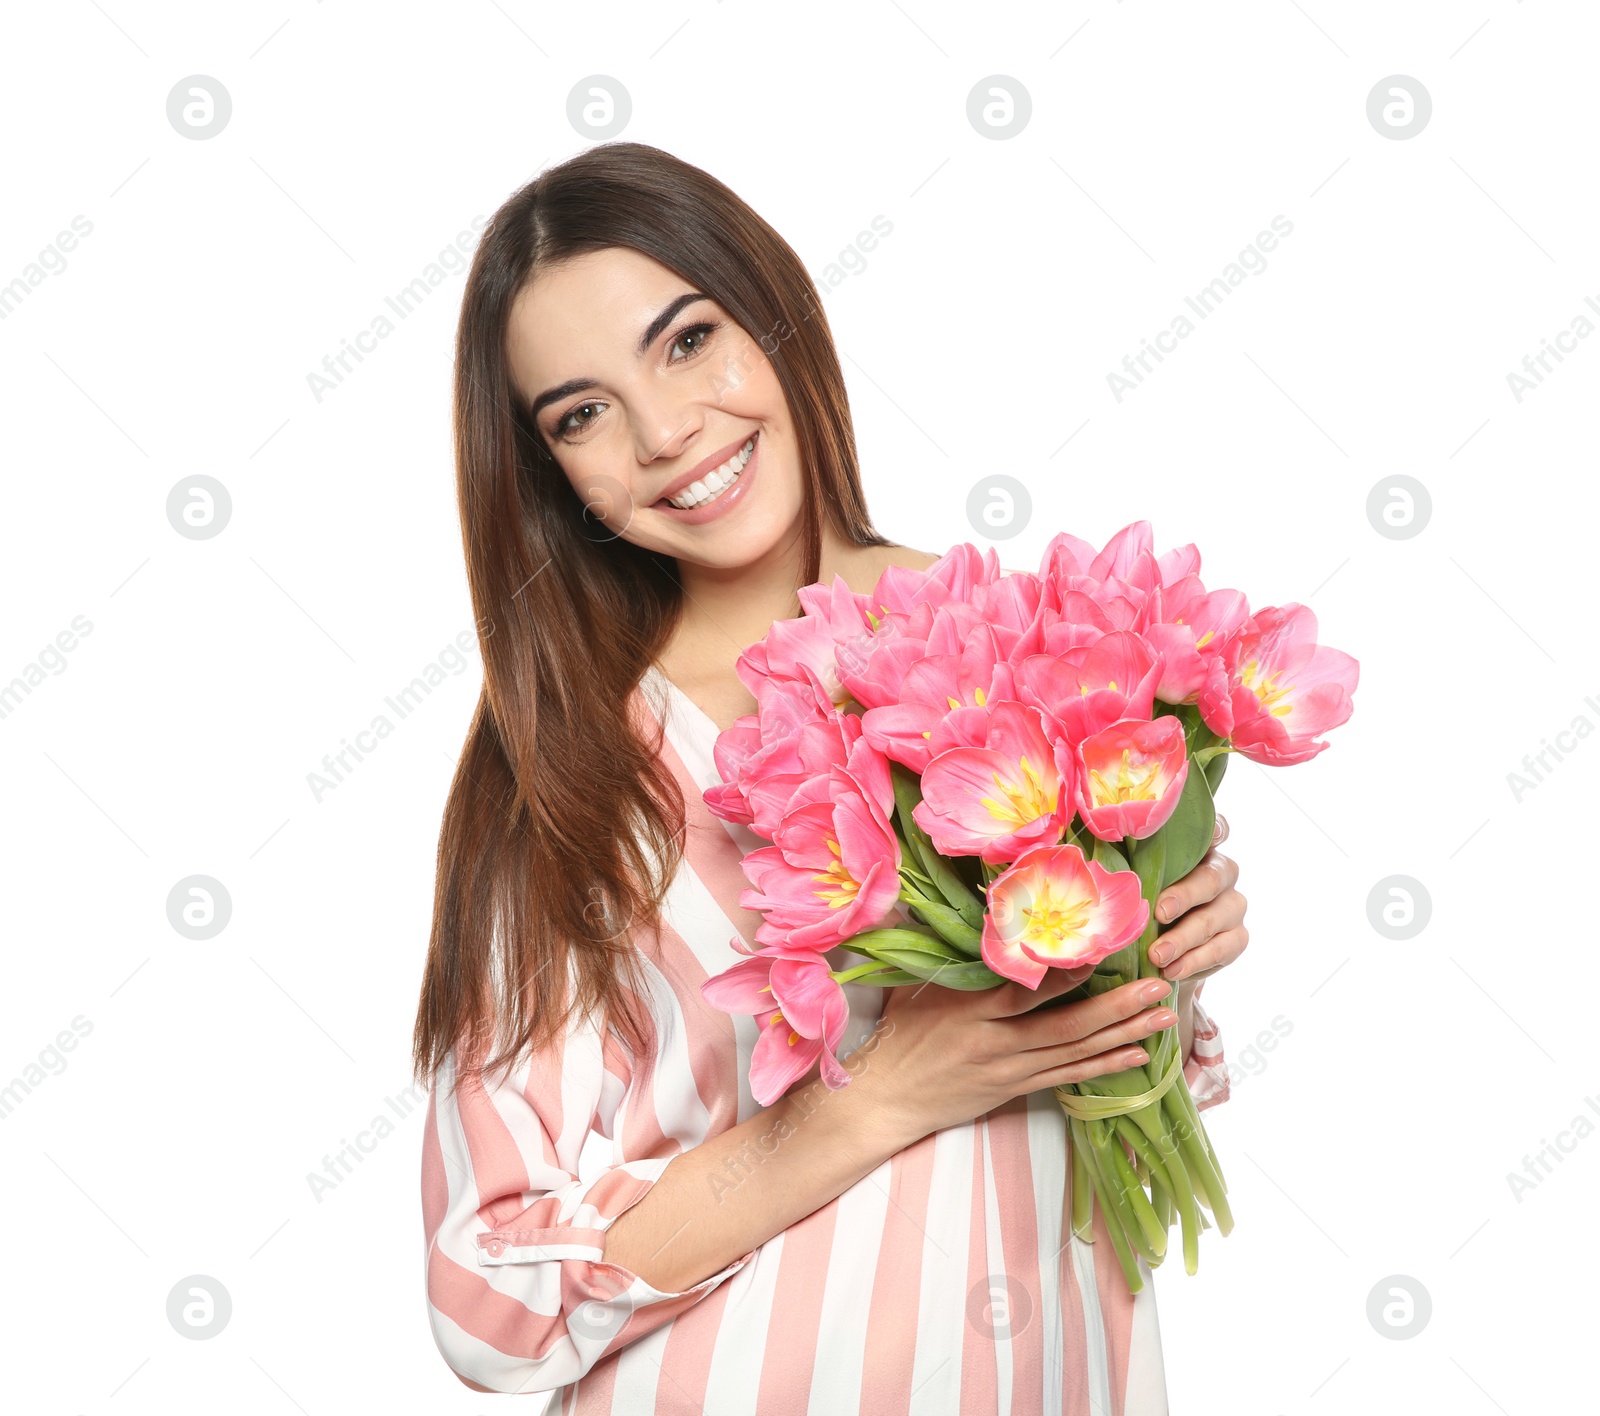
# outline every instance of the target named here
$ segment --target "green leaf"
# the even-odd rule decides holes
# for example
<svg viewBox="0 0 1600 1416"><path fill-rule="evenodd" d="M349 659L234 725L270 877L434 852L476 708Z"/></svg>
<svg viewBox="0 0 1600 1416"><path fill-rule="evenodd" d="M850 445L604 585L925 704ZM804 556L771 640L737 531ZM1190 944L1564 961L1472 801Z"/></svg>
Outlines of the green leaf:
<svg viewBox="0 0 1600 1416"><path fill-rule="evenodd" d="M1105 869L1112 871L1124 871L1132 868L1120 849L1114 843L1095 837L1092 858Z"/></svg>
<svg viewBox="0 0 1600 1416"><path fill-rule="evenodd" d="M915 821L913 811L922 799L919 778L901 764L895 763L890 766L896 805L896 817L909 852L949 907L954 910L970 930L981 931L984 905L966 885L950 862L936 850L927 834Z"/></svg>
<svg viewBox="0 0 1600 1416"><path fill-rule="evenodd" d="M863 984L873 986L896 986L924 981L920 976L911 974L902 969L894 968L863 976L850 980L854 984Z"/></svg>
<svg viewBox="0 0 1600 1416"><path fill-rule="evenodd" d="M933 982L942 986L963 991L977 991L995 987L1007 981L977 960L954 963L939 956L915 950L890 947L872 949L872 956L894 965L917 978Z"/></svg>
<svg viewBox="0 0 1600 1416"><path fill-rule="evenodd" d="M1219 754L1206 763L1204 771L1213 796L1220 785L1232 752Z"/></svg>
<svg viewBox="0 0 1600 1416"><path fill-rule="evenodd" d="M1163 874L1168 853L1168 837L1165 826L1152 835L1135 842L1132 848L1132 867L1140 877L1142 894L1153 906L1156 896L1166 883Z"/></svg>
<svg viewBox="0 0 1600 1416"><path fill-rule="evenodd" d="M1197 866L1211 847L1215 829L1215 807L1206 773L1191 761L1183 792L1172 816L1157 834L1164 839L1164 858L1158 890L1186 875Z"/></svg>
<svg viewBox="0 0 1600 1416"><path fill-rule="evenodd" d="M905 949L953 962L964 962L964 956L936 935L905 928L886 927L861 932L843 941L840 946L873 958L881 957L880 950L885 947Z"/></svg>
<svg viewBox="0 0 1600 1416"><path fill-rule="evenodd" d="M937 902L919 898L912 906L913 915L929 925L946 942L970 959L979 957L981 949L981 933L967 924L963 917L954 910Z"/></svg>

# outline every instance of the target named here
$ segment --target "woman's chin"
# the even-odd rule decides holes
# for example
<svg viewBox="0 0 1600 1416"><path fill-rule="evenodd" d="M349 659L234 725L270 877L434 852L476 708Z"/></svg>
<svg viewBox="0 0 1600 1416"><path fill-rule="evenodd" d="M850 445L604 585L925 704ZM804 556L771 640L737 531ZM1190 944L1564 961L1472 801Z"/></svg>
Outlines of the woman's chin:
<svg viewBox="0 0 1600 1416"><path fill-rule="evenodd" d="M726 572L760 564L798 540L802 529L801 508L797 505L788 517L768 506L753 503L729 516L697 526L674 525L662 528L660 549L685 564Z"/></svg>

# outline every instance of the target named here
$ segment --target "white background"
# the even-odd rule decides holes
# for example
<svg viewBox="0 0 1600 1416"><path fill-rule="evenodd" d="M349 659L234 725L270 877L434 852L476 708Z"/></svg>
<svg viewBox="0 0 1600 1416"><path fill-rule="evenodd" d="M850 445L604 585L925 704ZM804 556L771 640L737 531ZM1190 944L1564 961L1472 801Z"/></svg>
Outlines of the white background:
<svg viewBox="0 0 1600 1416"><path fill-rule="evenodd" d="M1566 1132L1600 1086L1592 1045L1591 816L1600 746L1588 736L1518 801L1506 775L1579 716L1600 724L1592 594L1596 338L1584 341L1519 403L1505 377L1599 298L1594 65L1600 31L1591 7L1558 3L818 4L777 15L750 0L621 6L106 3L7 7L5 284L82 214L94 230L0 321L6 462L0 684L20 675L81 614L93 628L0 723L8 948L0 1000L0 1087L81 1016L93 1030L3 1118L8 1395L29 1413L487 1411L440 1362L423 1317L418 1108L320 1203L306 1178L405 1088L441 807L481 677L477 653L320 802L306 777L471 624L452 483L450 392L459 271L320 403L306 380L457 236L543 167L589 145L565 118L568 91L599 73L632 95L626 131L711 170L783 233L818 280L877 215L894 229L823 301L844 363L874 518L895 539L933 551L976 536L964 509L978 479L1002 471L1030 489L1033 520L1000 553L1026 567L1058 528L1100 543L1131 520L1151 519L1160 549L1194 540L1207 584L1314 607L1325 638L1362 662L1354 716L1315 762L1275 772L1235 759L1221 793L1253 942L1205 995L1237 1068L1231 1102L1208 1113L1239 1227L1205 1237L1200 1275L1157 1275L1175 1413L1571 1411L1590 1339L1600 1139ZM1294 230L1225 304L1119 403L1106 379L1279 214ZM185 1341L165 1317L168 1290L194 1273L227 1287L234 1316L215 1341ZM215 539L186 540L166 520L168 491L202 473L228 488L233 517ZM196 873L226 885L233 917L213 940L184 939L167 921L168 892ZM191 142L167 121L168 91L196 73L227 88L234 112L217 137ZM992 74L1027 88L1033 116L1018 136L991 141L967 121L968 91ZM1369 924L1368 893L1391 874L1421 881L1433 903L1426 929L1397 942ZM1367 1319L1368 1293L1391 1274L1427 1289L1433 1317L1417 1337L1388 1341ZM1393 141L1367 121L1368 91L1398 73L1432 94L1429 126ZM1429 490L1431 520L1407 540L1374 529L1368 493L1399 473ZM1506 1176L1562 1133L1573 1150L1519 1201ZM1293 1029L1271 1054L1247 1050L1279 1014Z"/></svg>

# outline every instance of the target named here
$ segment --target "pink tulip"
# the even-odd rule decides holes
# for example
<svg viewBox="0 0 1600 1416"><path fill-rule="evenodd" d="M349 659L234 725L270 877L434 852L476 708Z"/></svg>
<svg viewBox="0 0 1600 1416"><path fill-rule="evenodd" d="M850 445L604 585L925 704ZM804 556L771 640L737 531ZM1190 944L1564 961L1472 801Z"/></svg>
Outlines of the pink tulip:
<svg viewBox="0 0 1600 1416"><path fill-rule="evenodd" d="M1008 662L1014 664L1031 654L1044 650L1043 634L1046 614L1043 583L1038 576L1027 572L1015 572L1003 575L993 583L974 587L971 603L979 622L993 633L1001 654Z"/></svg>
<svg viewBox="0 0 1600 1416"><path fill-rule="evenodd" d="M747 852L741 864L753 887L740 892L740 905L766 914L756 936L760 943L823 950L876 925L897 905L900 889L900 848L889 818L894 802L888 760L864 741L857 741L849 750L847 762L811 778L794 792L772 834L773 846Z"/></svg>
<svg viewBox="0 0 1600 1416"><path fill-rule="evenodd" d="M1228 661L1232 679L1229 701L1232 745L1244 756L1267 765L1289 765L1310 759L1329 745L1316 739L1322 733L1347 721L1353 709L1351 697L1358 684L1359 663L1348 653L1316 643L1317 623L1313 610L1302 604L1263 608L1248 621L1231 648Z"/></svg>
<svg viewBox="0 0 1600 1416"><path fill-rule="evenodd" d="M855 595L841 577L836 577L832 587L816 585L803 588L799 593L805 612L800 618L775 620L765 638L742 653L734 666L741 680L759 699L766 685L774 681L797 682L814 676L833 705L841 706L848 695L840 682L836 660L838 646L870 631L866 615L867 597Z"/></svg>
<svg viewBox="0 0 1600 1416"><path fill-rule="evenodd" d="M1151 523L1139 520L1120 529L1097 554L1089 543L1062 532L1048 544L1039 572L1044 583L1046 602L1056 609L1066 609L1069 593L1086 594L1105 603L1121 598L1136 611L1146 596L1163 582L1163 570L1154 556ZM1186 563L1192 546L1163 558L1171 571ZM1118 627L1137 627L1130 618L1122 617ZM1198 552L1192 556L1198 565Z"/></svg>
<svg viewBox="0 0 1600 1416"><path fill-rule="evenodd" d="M741 718L718 736L712 754L723 781L703 794L709 810L724 820L750 825L755 820L749 793L756 782L765 782L768 799L777 794L782 781L795 788L815 772L801 760L802 729L808 725L826 723L839 716L813 673L807 671L799 680L787 681L774 678L758 682L758 712ZM845 760L842 751L835 760ZM760 831L770 839L770 830ZM844 724L837 731L848 731Z"/></svg>
<svg viewBox="0 0 1600 1416"><path fill-rule="evenodd" d="M975 586L991 583L1001 577L997 554L992 547L983 554L970 544L961 544L952 548L924 571L891 565L882 573L870 598L873 608L881 612L909 613L915 605L926 602L934 606L970 600Z"/></svg>
<svg viewBox="0 0 1600 1416"><path fill-rule="evenodd" d="M935 606L927 601L918 601L905 611L885 610L874 629L841 644L836 655L841 683L866 710L900 703L906 676L919 661L930 656L960 656L973 636L988 629L976 607L957 600Z"/></svg>
<svg viewBox="0 0 1600 1416"><path fill-rule="evenodd" d="M1124 719L1085 739L1077 748L1079 762L1077 808L1089 830L1102 840L1142 839L1157 832L1176 811L1189 771L1183 722L1173 715L1164 715L1153 720Z"/></svg>
<svg viewBox="0 0 1600 1416"><path fill-rule="evenodd" d="M1152 596L1149 620L1140 633L1162 660L1162 672L1155 696L1163 702L1173 704L1192 702L1213 677L1222 672L1226 647L1250 616L1247 598L1237 590L1206 592L1197 575L1187 575Z"/></svg>
<svg viewBox="0 0 1600 1416"><path fill-rule="evenodd" d="M830 768L846 766L850 751L861 737L861 718L835 710L819 721L801 723L794 734L792 750L781 759L775 757L759 761L749 775L747 794L753 830L772 841L797 792L815 779L826 776Z"/></svg>
<svg viewBox="0 0 1600 1416"><path fill-rule="evenodd" d="M1036 846L1024 852L989 885L981 949L982 960L993 972L1036 989L1049 967L1072 968L1096 963L1139 938L1148 923L1149 906L1140 893L1140 881L1133 871L1110 872L1087 858L1076 844Z"/></svg>
<svg viewBox="0 0 1600 1416"><path fill-rule="evenodd" d="M1046 734L1044 721L1038 710L1011 700L950 716L974 719L979 712L986 714L983 746L957 746L938 752L929 763L921 782L923 798L912 814L939 852L948 856L977 855L994 864L1009 861L1031 845L1058 842L1071 815L1075 776L1066 746L1053 746Z"/></svg>
<svg viewBox="0 0 1600 1416"><path fill-rule="evenodd" d="M982 707L993 701L1015 698L1011 667L1003 661L994 631L981 625L959 654L931 654L910 666L902 681L897 702L866 710L861 719L864 738L885 755L920 774L925 771L932 756L930 744L934 731L952 710L962 707Z"/></svg>
<svg viewBox="0 0 1600 1416"><path fill-rule="evenodd" d="M908 632L897 616L884 621L876 631L863 633L839 646L836 657L840 682L856 701L868 709L892 704L898 701L902 684L908 670L928 653L926 640Z"/></svg>
<svg viewBox="0 0 1600 1416"><path fill-rule="evenodd" d="M736 936L731 945L750 957L702 983L701 993L710 1004L728 1013L755 1015L762 1032L753 1052L750 1073L752 1095L761 1106L770 1106L820 1058L822 1078L831 1089L846 1085L852 1078L836 1058L849 1018L848 1003L825 955L814 950L777 947L753 952Z"/></svg>
<svg viewBox="0 0 1600 1416"><path fill-rule="evenodd" d="M1141 635L1128 630L1103 635L1089 645L1063 653L1029 657L1016 670L1020 697L1038 707L1050 723L1053 739L1075 744L1122 718L1150 719L1163 662Z"/></svg>

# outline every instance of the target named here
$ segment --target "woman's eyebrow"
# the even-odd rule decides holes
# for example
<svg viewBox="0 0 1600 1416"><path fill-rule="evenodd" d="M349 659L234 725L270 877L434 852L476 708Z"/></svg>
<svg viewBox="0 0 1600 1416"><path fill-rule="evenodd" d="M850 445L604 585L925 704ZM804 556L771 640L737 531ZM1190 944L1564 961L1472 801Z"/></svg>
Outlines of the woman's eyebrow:
<svg viewBox="0 0 1600 1416"><path fill-rule="evenodd" d="M637 353L643 355L658 336L683 308L698 301L709 299L709 295L699 292L690 292L678 296L660 311L643 333L637 345Z"/></svg>
<svg viewBox="0 0 1600 1416"><path fill-rule="evenodd" d="M659 335L686 306L712 297L702 292L689 292L676 297L654 317L641 336L635 351L642 356ZM596 385L599 381L590 376L579 376L544 392L534 399L529 409L529 419L535 419L543 408L554 402Z"/></svg>

